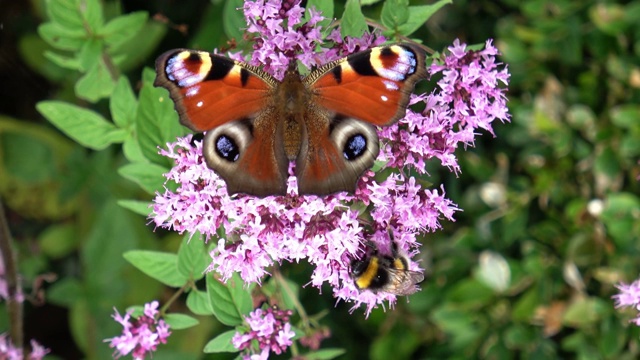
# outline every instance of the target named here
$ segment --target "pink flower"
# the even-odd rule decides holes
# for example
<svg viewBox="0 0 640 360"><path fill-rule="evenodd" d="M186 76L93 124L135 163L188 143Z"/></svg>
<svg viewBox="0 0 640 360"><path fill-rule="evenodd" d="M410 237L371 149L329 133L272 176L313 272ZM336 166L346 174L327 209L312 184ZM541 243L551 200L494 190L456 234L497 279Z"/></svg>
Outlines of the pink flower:
<svg viewBox="0 0 640 360"><path fill-rule="evenodd" d="M15 360L23 360L23 350L14 346L11 342L6 333L2 333L4 334L0 334L0 359ZM46 354L50 352L49 349L46 348L37 343L35 340L31 340L30 342L32 350L28 357L29 360L39 360L43 359Z"/></svg>
<svg viewBox="0 0 640 360"><path fill-rule="evenodd" d="M280 310L275 307L270 307L265 310L258 308L245 317L245 321L248 326L248 330L243 333L237 331L232 339L232 343L239 351L245 351L244 359L267 359L270 351L276 354L282 354L292 343L292 339L295 335L288 320L293 311L289 310ZM257 348L251 344L253 340L257 343Z"/></svg>
<svg viewBox="0 0 640 360"><path fill-rule="evenodd" d="M161 319L157 319L158 313L157 308L159 304L156 300L150 303L145 304L143 314L136 319L131 319L132 310L127 311L123 317L115 309L114 319L123 326L123 334L120 336L104 340L110 342L110 347L115 348L114 359L132 353L133 359L144 359L146 355L156 350L157 346L161 343L166 343L168 337L171 333L167 324Z"/></svg>

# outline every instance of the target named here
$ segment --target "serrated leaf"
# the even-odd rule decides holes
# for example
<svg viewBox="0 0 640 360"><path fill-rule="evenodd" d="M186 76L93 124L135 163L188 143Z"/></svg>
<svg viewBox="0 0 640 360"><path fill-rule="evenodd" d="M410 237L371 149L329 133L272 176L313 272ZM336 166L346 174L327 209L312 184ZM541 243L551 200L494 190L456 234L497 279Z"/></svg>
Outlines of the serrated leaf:
<svg viewBox="0 0 640 360"><path fill-rule="evenodd" d="M213 311L210 304L208 295L205 291L193 290L188 295L186 303L189 310L195 314L205 316L213 315Z"/></svg>
<svg viewBox="0 0 640 360"><path fill-rule="evenodd" d="M146 251L136 250L127 252L123 255L125 259L142 272L166 285L173 287L182 287L188 280L188 279L180 275L177 270L177 255L173 254L153 251Z"/></svg>
<svg viewBox="0 0 640 360"><path fill-rule="evenodd" d="M114 89L110 99L110 110L113 121L116 125L122 128L125 128L134 124L135 122L135 114L137 110L138 103L129 81L125 76L121 76L118 81Z"/></svg>
<svg viewBox="0 0 640 360"><path fill-rule="evenodd" d="M206 344L203 351L206 353L232 352L238 352L239 350L234 347L232 341L231 341L237 330L231 330L220 334Z"/></svg>
<svg viewBox="0 0 640 360"><path fill-rule="evenodd" d="M345 10L343 14L341 26L341 34L343 37L350 36L358 38L362 36L368 29L365 18L361 10L360 3L356 0L348 0L345 6Z"/></svg>
<svg viewBox="0 0 640 360"><path fill-rule="evenodd" d="M165 314L163 318L173 331L174 330L187 329L199 324L199 321L195 318L191 316L185 314L175 313Z"/></svg>
<svg viewBox="0 0 640 360"><path fill-rule="evenodd" d="M158 146L163 146L168 142L176 141L176 137L184 135L186 131L180 124L172 102L166 90L153 87L152 83L155 76L155 72L149 69L145 69L143 73L143 86L139 96L139 104L136 116L136 120L138 140L142 152L146 158L158 164L165 165L169 164L169 160L163 157L158 154Z"/></svg>
<svg viewBox="0 0 640 360"><path fill-rule="evenodd" d="M101 58L99 61L94 64L91 68L75 85L75 92L78 97L91 102L95 102L103 98L110 96L115 86L115 82L109 70Z"/></svg>
<svg viewBox="0 0 640 360"><path fill-rule="evenodd" d="M139 11L119 16L111 20L101 29L100 33L105 40L108 46L117 46L133 38L144 26L148 18L147 12L143 11Z"/></svg>
<svg viewBox="0 0 640 360"><path fill-rule="evenodd" d="M118 173L125 178L131 180L137 184L149 194L155 194L156 191L161 191L165 180L163 174L169 171L168 169L159 165L148 163L131 163L123 166L118 169Z"/></svg>
<svg viewBox="0 0 640 360"><path fill-rule="evenodd" d="M241 40L243 37L243 31L247 26L242 9L244 4L244 0L227 0L224 5L222 18L223 20L223 27L226 35L231 39Z"/></svg>
<svg viewBox="0 0 640 360"><path fill-rule="evenodd" d="M228 326L233 326L240 325L243 321L239 310L236 304L232 291L235 282L234 279L230 279L228 285L226 285L220 281L214 278L211 273L206 276L207 287L207 291L209 298L210 305L216 318L222 323Z"/></svg>
<svg viewBox="0 0 640 360"><path fill-rule="evenodd" d="M147 217L150 215L153 210L150 202L146 201L128 200L118 200L117 203L118 205L131 211L137 214Z"/></svg>
<svg viewBox="0 0 640 360"><path fill-rule="evenodd" d="M57 101L44 101L37 104L36 107L39 112L60 130L79 143L84 146L96 150L101 150L113 143L122 142L126 133L122 130L117 128L100 115L92 111L69 104Z"/></svg>
<svg viewBox="0 0 640 360"><path fill-rule="evenodd" d="M206 249L203 237L198 235L185 234L178 253L178 271L184 276L197 280L201 279L211 259Z"/></svg>
<svg viewBox="0 0 640 360"><path fill-rule="evenodd" d="M406 23L409 17L409 4L408 0L387 0L383 5L381 13L381 21L384 26L394 31L402 24Z"/></svg>
<svg viewBox="0 0 640 360"><path fill-rule="evenodd" d="M409 15L408 19L405 23L398 26L398 32L402 35L408 36L417 30L426 23L431 16L446 4L452 4L452 0L440 0L433 4L428 5L414 6L409 6Z"/></svg>

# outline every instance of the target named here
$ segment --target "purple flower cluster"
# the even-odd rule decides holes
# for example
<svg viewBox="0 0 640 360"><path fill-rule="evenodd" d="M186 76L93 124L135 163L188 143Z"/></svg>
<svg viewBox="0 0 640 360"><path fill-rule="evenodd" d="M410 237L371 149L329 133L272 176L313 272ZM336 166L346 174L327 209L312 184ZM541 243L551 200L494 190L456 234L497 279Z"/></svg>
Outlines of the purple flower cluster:
<svg viewBox="0 0 640 360"><path fill-rule="evenodd" d="M247 33L252 34L254 43L252 56L247 60L239 54L233 54L233 58L247 62L252 65L260 66L278 79L282 79L288 66L292 62L299 61L308 68L324 64L330 61L336 60L354 52L366 49L384 42L384 37L376 34L367 34L360 38L342 38L339 29L334 29L326 39L335 42L329 47L316 48L323 43L322 28L319 24L325 18L313 8L308 8L308 20L304 21L303 17L305 10L300 4L301 0L256 0L244 2L243 11L248 24Z"/></svg>
<svg viewBox="0 0 640 360"><path fill-rule="evenodd" d="M615 286L620 290L620 293L611 297L615 300L615 308L626 307L634 307L638 311L640 311L640 280L637 280L632 283L628 285L623 283ZM640 312L637 317L631 320L631 322L640 327Z"/></svg>
<svg viewBox="0 0 640 360"><path fill-rule="evenodd" d="M23 349L15 347L11 342L7 335L3 333L4 334L0 334L0 359L13 360L23 360ZM43 359L46 354L49 353L49 350L42 346L38 344L34 339L30 342L32 350L28 357L29 360L38 360Z"/></svg>
<svg viewBox="0 0 640 360"><path fill-rule="evenodd" d="M457 172L459 168L453 152L461 140L465 144L473 144L474 129L479 127L491 131L490 122L496 118L507 120L504 91L498 83L507 83L508 75L506 69L498 70L494 58L497 53L489 41L485 50L478 52L465 52L465 46L456 42L440 65L433 65L430 70L432 74L443 72L438 89L432 94L413 97L412 102L426 102L426 110L421 114L408 111L407 116L395 125L380 131L383 146L378 161L386 161L386 167L399 169L385 179L376 181L371 170L361 177L355 194L340 193L323 197L297 195L296 177L290 177L288 195L272 196L262 199L243 195L228 197L225 182L205 165L202 155L202 143L189 136L167 145L168 149L159 151L162 155L174 160L176 164L166 176L179 185L175 191L166 190L155 198L153 220L157 226L174 229L179 232L201 232L207 240L216 238L217 246L211 253L212 259L208 271L217 271L225 281L236 271L246 283L260 283L271 266L285 262L308 261L314 268L310 284L320 289L325 282L333 288L334 296L342 300L354 302L354 309L365 303L367 314L374 308L389 301L392 306L397 299L394 294L358 290L351 278L350 261L361 257L367 244L374 244L389 253L391 246L390 231L398 249L409 256L415 255L420 244L416 240L416 235L439 229L441 219L453 220L453 213L460 210L445 195L444 189L425 189L417 179L406 175L405 166L411 166L423 174L425 161L435 157L444 165ZM322 44L319 33L312 30L323 19L311 9L304 24L299 1L246 1L244 8L250 31L258 36L253 58L275 75L285 71L289 61L298 60L308 66L320 64L379 43L382 38L375 35L367 35L360 39L342 39L335 30ZM414 271L422 271L417 263L410 261L409 268ZM219 238L217 230L224 229L225 236Z"/></svg>
<svg viewBox="0 0 640 360"><path fill-rule="evenodd" d="M454 153L460 143L467 145L473 145L477 127L486 130L493 134L491 124L494 120L509 121L510 117L506 104L505 88L501 84L506 86L510 75L506 67L500 67L495 58L498 52L489 39L486 43L483 51L467 51L466 46L455 39L453 46L448 48L449 53L441 63L435 61L428 69L431 76L442 73L442 77L437 83L437 87L431 94L413 97L411 103L424 102L426 106L422 114L408 110L406 116L397 123L380 131L381 139L385 140L383 150L389 166L396 167L410 166L420 173L425 173L425 160L436 157L442 164L458 174L460 170Z"/></svg>
<svg viewBox="0 0 640 360"><path fill-rule="evenodd" d="M114 359L131 353L134 359L144 359L146 355L156 350L158 344L166 343L168 337L171 333L167 324L161 319L157 320L158 312L158 301L153 302L145 304L143 314L136 319L131 319L132 310L127 311L123 317L115 310L114 319L123 326L123 334L120 336L104 340L110 342L110 347L115 348Z"/></svg>
<svg viewBox="0 0 640 360"><path fill-rule="evenodd" d="M275 307L270 307L265 310L258 308L245 317L245 321L249 329L243 333L237 331L232 339L233 346L240 351L245 351L244 359L268 359L270 351L276 354L282 354L292 343L292 339L295 335L289 322L289 318L292 314L292 310L280 310Z"/></svg>

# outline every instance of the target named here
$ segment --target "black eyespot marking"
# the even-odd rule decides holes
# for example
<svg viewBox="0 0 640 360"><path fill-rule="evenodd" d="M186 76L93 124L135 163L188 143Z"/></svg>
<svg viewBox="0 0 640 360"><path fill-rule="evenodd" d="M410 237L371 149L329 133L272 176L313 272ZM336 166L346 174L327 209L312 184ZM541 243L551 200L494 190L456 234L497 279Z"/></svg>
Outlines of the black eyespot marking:
<svg viewBox="0 0 640 360"><path fill-rule="evenodd" d="M367 148L367 140L365 136L361 134L354 134L348 138L344 146L343 153L344 159L352 161L363 155Z"/></svg>
<svg viewBox="0 0 640 360"><path fill-rule="evenodd" d="M187 61L200 61L201 59L201 57L199 53L195 52L191 52L188 57Z"/></svg>
<svg viewBox="0 0 640 360"><path fill-rule="evenodd" d="M215 149L218 155L228 161L233 162L237 161L239 157L239 148L235 141L231 137L224 135L220 135L215 142Z"/></svg>

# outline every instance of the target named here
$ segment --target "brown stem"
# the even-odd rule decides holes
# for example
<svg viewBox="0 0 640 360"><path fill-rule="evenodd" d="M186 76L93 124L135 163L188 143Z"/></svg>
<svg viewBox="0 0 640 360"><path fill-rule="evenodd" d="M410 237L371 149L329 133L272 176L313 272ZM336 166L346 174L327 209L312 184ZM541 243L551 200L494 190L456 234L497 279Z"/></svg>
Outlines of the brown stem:
<svg viewBox="0 0 640 360"><path fill-rule="evenodd" d="M7 284L8 293L7 306L7 310L9 315L10 331L9 331L12 342L16 348L22 348L24 343L23 338L23 310L22 303L18 298L22 293L21 285L19 281L16 258L13 249L11 236L8 225L2 202L0 199L0 252L4 263L5 277Z"/></svg>

